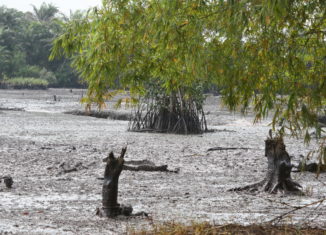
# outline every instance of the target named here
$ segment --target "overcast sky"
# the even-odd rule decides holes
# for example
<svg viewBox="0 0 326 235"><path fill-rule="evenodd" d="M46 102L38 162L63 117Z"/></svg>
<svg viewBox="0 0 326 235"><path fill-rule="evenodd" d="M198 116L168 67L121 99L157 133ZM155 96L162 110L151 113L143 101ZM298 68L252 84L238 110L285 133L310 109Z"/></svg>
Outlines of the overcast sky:
<svg viewBox="0 0 326 235"><path fill-rule="evenodd" d="M62 12L69 15L70 9L74 11L77 10L85 10L89 8L89 7L93 7L99 5L101 5L101 0L0 0L0 6L4 5L5 6L9 8L14 8L24 12L28 11L32 11L32 9L33 9L31 5L36 5L34 6L39 7L43 2L50 3L51 3L59 8L60 12Z"/></svg>

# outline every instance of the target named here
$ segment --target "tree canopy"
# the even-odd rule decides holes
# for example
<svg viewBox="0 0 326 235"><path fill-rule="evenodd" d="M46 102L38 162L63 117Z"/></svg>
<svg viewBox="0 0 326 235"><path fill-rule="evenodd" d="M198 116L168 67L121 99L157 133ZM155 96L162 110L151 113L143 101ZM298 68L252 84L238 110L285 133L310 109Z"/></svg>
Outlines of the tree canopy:
<svg viewBox="0 0 326 235"><path fill-rule="evenodd" d="M316 117L324 112L326 99L326 49L325 45L326 35L326 24L325 17L326 2L322 0L248 0L242 1L222 0L106 0L100 9L95 8L89 12L85 19L67 23L63 34L55 40L51 58L63 54L71 58L75 67L87 82L89 87L89 102L95 102L101 105L107 96L108 89L113 87L117 83L130 89L131 94L142 94L149 81L158 82L167 92L176 91L181 87L186 91L192 89L194 84L216 84L221 90L225 102L231 110L252 107L256 115L256 121L267 116L271 110L273 114L273 128L282 121L281 134L288 128L294 136L305 132L307 141L310 137L308 129L314 126L317 136L321 136L321 130Z"/></svg>

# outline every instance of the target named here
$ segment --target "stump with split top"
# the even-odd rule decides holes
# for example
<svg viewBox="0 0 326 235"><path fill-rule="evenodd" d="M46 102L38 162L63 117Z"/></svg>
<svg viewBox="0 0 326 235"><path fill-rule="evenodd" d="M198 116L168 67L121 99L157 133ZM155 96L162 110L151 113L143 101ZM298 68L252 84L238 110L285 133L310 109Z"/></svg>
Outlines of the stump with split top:
<svg viewBox="0 0 326 235"><path fill-rule="evenodd" d="M118 202L118 183L119 177L123 168L124 162L124 156L127 148L123 148L121 152L120 157L115 158L113 152L111 152L106 160L106 164L104 176L104 180L102 190L102 208L97 209L97 215L105 217L114 217L120 215L127 215L125 216L131 215L132 211L132 207L128 206L120 205Z"/></svg>
<svg viewBox="0 0 326 235"><path fill-rule="evenodd" d="M265 191L269 193L275 193L279 192L288 193L302 194L301 189L300 191L301 186L297 183L292 180L291 176L291 172L292 166L290 157L286 150L285 145L281 137L276 137L274 138L270 137L265 142L265 155L268 161L268 167L266 177L261 181L257 183L243 187L235 188L229 191L239 191L246 190L252 192L256 191L261 190Z"/></svg>

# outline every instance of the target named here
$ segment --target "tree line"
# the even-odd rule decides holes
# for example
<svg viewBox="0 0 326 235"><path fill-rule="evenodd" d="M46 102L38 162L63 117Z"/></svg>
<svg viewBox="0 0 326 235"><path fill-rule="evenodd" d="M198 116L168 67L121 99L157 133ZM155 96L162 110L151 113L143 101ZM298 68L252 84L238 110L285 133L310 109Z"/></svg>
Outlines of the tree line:
<svg viewBox="0 0 326 235"><path fill-rule="evenodd" d="M80 87L79 76L70 66L70 59L61 58L50 61L48 59L52 45L52 40L56 37L64 32L63 24L73 19L77 19L82 18L84 14L78 11L70 14L68 17L62 14L56 6L44 3L38 8L33 6L33 12L23 12L3 6L0 7L0 87L30 88L61 87Z"/></svg>

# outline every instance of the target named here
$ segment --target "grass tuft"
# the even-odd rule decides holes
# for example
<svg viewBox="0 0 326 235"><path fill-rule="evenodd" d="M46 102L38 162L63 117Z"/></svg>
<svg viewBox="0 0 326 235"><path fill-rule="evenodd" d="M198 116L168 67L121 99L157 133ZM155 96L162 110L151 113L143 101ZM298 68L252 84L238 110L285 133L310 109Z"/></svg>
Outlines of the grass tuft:
<svg viewBox="0 0 326 235"><path fill-rule="evenodd" d="M128 232L129 235L231 235L235 234L244 235L263 235L267 234L274 235L326 235L326 231L322 229L312 228L301 228L290 225L277 226L267 225L253 225L245 226L233 224L219 226L210 224L205 222L206 223L194 223L191 225L186 225L175 223L165 223L161 225L155 225L149 230L145 230L139 231L133 230Z"/></svg>

